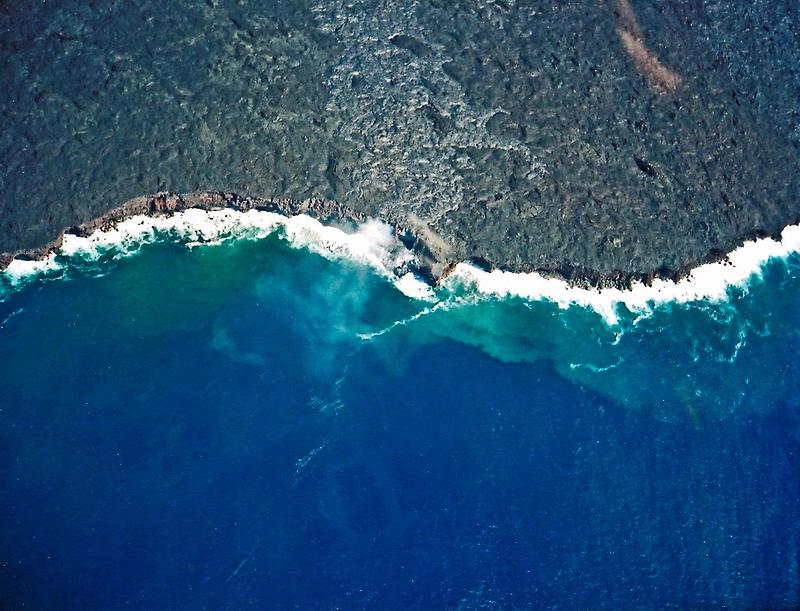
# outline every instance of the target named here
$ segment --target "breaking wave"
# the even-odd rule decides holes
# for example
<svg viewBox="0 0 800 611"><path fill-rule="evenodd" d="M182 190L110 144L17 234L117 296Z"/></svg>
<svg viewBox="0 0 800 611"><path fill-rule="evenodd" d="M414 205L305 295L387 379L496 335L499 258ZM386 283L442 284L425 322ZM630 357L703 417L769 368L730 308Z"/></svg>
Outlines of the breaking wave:
<svg viewBox="0 0 800 611"><path fill-rule="evenodd" d="M419 257L396 237L393 228L375 219L356 226L328 226L305 215L288 217L272 212L192 209L167 216L137 216L86 236L66 235L60 248L40 261L15 260L0 276L0 297L38 279L109 274L116 260L131 257L153 242L218 251L216 245L277 238L293 248L309 251L331 260L351 262L371 273L339 274L335 265L320 278L313 265L297 269L283 265L257 281L254 291L260 301L280 298L289 311L302 312L309 355L317 369L331 373L320 377L320 385L342 375L337 366L343 355L363 348L391 356L386 366L399 368L418 348L444 339L470 345L505 363L549 362L560 375L635 409L647 409L667 419L675 417L675 404L699 423L700 413L719 416L738 412L744 404L762 410L774 404L771 393L794 365L780 355L794 353L798 341L793 310L798 287L800 226L786 227L780 240L765 239L749 242L731 253L726 261L699 266L681 281L655 280L651 285L636 283L630 289L577 287L561 279L537 274L482 270L463 262L435 287L423 280ZM214 349L241 363L258 368L266 357L255 347L234 338L225 324L219 322L210 341ZM153 310L153 328L178 323L184 307L165 308L177 312L169 321L161 321L162 309ZM252 269L226 271L227 262L208 273L249 279ZM377 277L387 281L385 293L362 278ZM130 290L150 292L138 277ZM730 384L731 379L744 380L759 379L760 384ZM199 304L185 297L195 315ZM782 349L774 355L776 338L781 338ZM246 249L239 254L249 261Z"/></svg>
<svg viewBox="0 0 800 611"><path fill-rule="evenodd" d="M352 228L327 225L306 215L287 217L273 212L189 209L169 216L135 216L117 223L112 229L99 230L85 237L66 234L60 247L46 258L39 260L14 259L0 276L7 289L14 289L36 278L56 276L73 263L98 262L132 256L146 244L165 239L181 242L190 248L236 240L258 240L277 233L295 247L304 248L327 258L348 260L367 266L390 282L407 297L435 302L442 294L469 291L478 297L517 297L531 301L550 301L562 308L577 306L593 310L610 325L618 324L621 307L631 313L642 313L667 303L718 302L728 299L731 287L744 287L752 277L758 276L768 261L800 252L800 225L786 226L780 240L765 238L748 242L729 253L724 260L699 266L679 281L656 279L649 284L634 282L631 288L596 288L576 286L563 279L540 274L482 270L468 263L459 263L438 287L432 287L417 274L419 263L415 254L396 238L389 225L374 219Z"/></svg>
<svg viewBox="0 0 800 611"><path fill-rule="evenodd" d="M161 240L178 241L191 248L203 245L215 245L234 240L258 240L277 233L295 247L303 248L330 259L344 259L365 265L392 282L403 294L416 299L432 299L432 288L413 273L414 253L396 240L388 225L372 219L360 225L353 231L325 224L306 215L287 217L273 212L252 210L243 212L227 209L207 211L199 209L190 209L167 216L138 215L117 223L114 228L96 231L85 237L65 233L62 246L42 260L13 259L2 275L10 288L17 288L36 278L52 276L76 263L95 262L135 255L144 245Z"/></svg>
<svg viewBox="0 0 800 611"><path fill-rule="evenodd" d="M800 252L800 225L791 225L784 229L780 240L765 238L748 242L728 254L724 260L695 267L688 275L677 282L665 279L656 279L649 285L637 281L628 289L612 288L585 288L572 285L563 279L547 277L537 273L515 273L496 270L488 272L463 263L456 267L454 278L483 294L499 296L515 296L533 300L550 300L563 308L573 305L586 307L598 312L610 325L618 322L620 305L632 312L641 312L665 303L718 302L728 299L730 288L744 286L752 278L759 275L767 261Z"/></svg>

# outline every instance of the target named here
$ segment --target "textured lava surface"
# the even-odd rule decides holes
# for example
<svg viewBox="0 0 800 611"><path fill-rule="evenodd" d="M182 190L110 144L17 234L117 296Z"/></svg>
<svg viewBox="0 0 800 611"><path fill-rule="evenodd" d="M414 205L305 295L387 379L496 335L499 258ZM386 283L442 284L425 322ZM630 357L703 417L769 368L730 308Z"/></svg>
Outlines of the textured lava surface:
<svg viewBox="0 0 800 611"><path fill-rule="evenodd" d="M452 258L481 258L512 270L580 268L602 274L679 270L761 233L772 233L800 217L800 17L796 3L785 1L724 2L562 1L292 1L118 2L65 0L57 3L6 2L0 8L0 252L40 246L68 226L85 222L135 196L160 191L222 190L263 197L327 198L391 222L421 219L450 245ZM652 80L659 69L674 79L665 89Z"/></svg>

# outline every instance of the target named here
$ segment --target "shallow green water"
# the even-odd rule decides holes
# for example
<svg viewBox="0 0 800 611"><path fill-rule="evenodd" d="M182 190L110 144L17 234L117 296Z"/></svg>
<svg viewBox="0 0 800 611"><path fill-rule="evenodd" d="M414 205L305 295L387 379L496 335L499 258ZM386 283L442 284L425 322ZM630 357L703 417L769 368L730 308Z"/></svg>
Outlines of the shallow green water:
<svg viewBox="0 0 800 611"><path fill-rule="evenodd" d="M394 606L567 605L794 606L798 601L800 404L797 400L800 294L797 257L773 261L744 289L733 289L727 302L662 306L645 313L620 312L620 322L612 327L592 310L532 300L485 298L466 288L439 289L433 301L411 300L370 268L291 247L277 232L266 238L187 248L168 239L142 247L135 256L117 259L113 250L95 260L70 259L64 268L7 293L0 305L0 514L6 527L0 541L0 592L7 605L90 607Z"/></svg>

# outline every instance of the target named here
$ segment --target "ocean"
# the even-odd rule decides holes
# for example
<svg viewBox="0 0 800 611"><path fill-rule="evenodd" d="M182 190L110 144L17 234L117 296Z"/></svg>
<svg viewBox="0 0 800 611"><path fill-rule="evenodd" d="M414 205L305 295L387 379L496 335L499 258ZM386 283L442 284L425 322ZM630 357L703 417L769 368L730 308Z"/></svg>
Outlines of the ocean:
<svg viewBox="0 0 800 611"><path fill-rule="evenodd" d="M800 258L796 228L786 228L783 241L753 242L731 255L731 263L704 266L683 283L660 282L627 290L579 288L535 275L491 273L463 264L439 287L420 280L413 254L377 220L358 227L325 227L306 217L287 218L265 212L191 211L168 218L135 218L85 239L69 235L60 251L44 262L15 262L0 278L0 606L42 608L281 608L684 607L797 607L800 603Z"/></svg>

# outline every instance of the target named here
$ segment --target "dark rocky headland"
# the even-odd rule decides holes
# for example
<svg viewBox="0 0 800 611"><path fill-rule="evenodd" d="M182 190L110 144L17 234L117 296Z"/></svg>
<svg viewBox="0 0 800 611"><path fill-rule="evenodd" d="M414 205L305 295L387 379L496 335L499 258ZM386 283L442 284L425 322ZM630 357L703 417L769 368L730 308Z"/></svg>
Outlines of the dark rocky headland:
<svg viewBox="0 0 800 611"><path fill-rule="evenodd" d="M273 206L356 219L375 216L447 242L446 260L476 259L514 270L541 270L601 280L678 274L759 235L773 235L800 218L800 9L796 2L756 0L752 2L604 0L550 2L480 1L292 1L120 2L65 0L58 2L0 4L0 106L0 252L44 251L66 227L99 227L132 206L163 213L150 202L200 202L201 206ZM162 191L215 193L211 195L137 197Z"/></svg>

